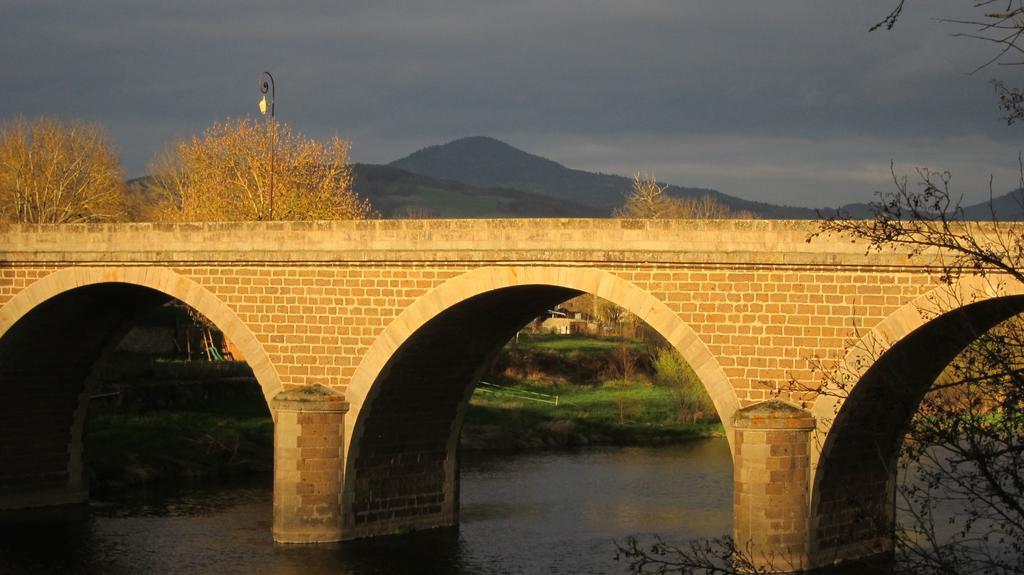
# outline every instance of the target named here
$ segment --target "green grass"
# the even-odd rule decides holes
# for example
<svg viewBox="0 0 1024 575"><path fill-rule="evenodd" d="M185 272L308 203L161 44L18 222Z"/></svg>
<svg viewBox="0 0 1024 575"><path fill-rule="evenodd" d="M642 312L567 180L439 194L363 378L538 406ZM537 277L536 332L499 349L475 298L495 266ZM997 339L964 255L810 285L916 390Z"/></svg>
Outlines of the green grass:
<svg viewBox="0 0 1024 575"><path fill-rule="evenodd" d="M517 361L538 371L535 381L515 381L508 383L514 390L485 393L479 388L471 400L462 431L463 446L472 449L526 449L590 445L647 445L676 442L723 433L718 421L691 423L689 417L679 417L680 405L671 385L653 385L644 379L606 380L607 364L617 362L610 357L623 343L620 339L577 335L525 335L520 336ZM163 479L222 476L271 471L273 459L273 423L262 409L245 413L212 413L193 411L151 411L140 414L98 415L89 421L86 444L92 485L99 489L146 483ZM560 397L557 406L516 397L523 390ZM644 342L627 339L626 346L632 351L643 352ZM583 386L579 374L587 364L594 377ZM555 358L555 362L528 362L531 356ZM542 378L563 383L541 383Z"/></svg>
<svg viewBox="0 0 1024 575"><path fill-rule="evenodd" d="M677 420L677 404L670 389L654 387L642 381L614 381L590 388L572 385L546 385L522 382L511 385L512 390L487 393L477 390L471 401L462 432L463 447L471 449L529 449L591 445L647 445L669 443L723 433L718 422L691 423ZM86 441L91 485L98 491L173 479L223 477L272 471L273 457L273 421L267 416L232 416L210 413L157 411L143 414L117 414L96 416L89 422ZM516 397L522 390L559 396L557 406Z"/></svg>
<svg viewBox="0 0 1024 575"><path fill-rule="evenodd" d="M677 419L677 403L670 390L651 386L641 380L625 383L607 382L595 388L586 388L577 386L539 385L522 382L514 384L511 391L485 392L478 389L472 399L463 430L463 446L472 449L522 449L586 445L626 445L667 443L723 433L719 422L691 423ZM516 391L531 391L558 396L559 406L516 397Z"/></svg>
<svg viewBox="0 0 1024 575"><path fill-rule="evenodd" d="M97 416L89 422L86 441L91 483L100 488L148 483L164 479L238 475L272 470L273 456L273 423L270 417L235 417L218 414L187 412L152 412L145 414L118 414Z"/></svg>
<svg viewBox="0 0 1024 575"><path fill-rule="evenodd" d="M517 346L522 350L530 350L535 349L548 350L566 354L575 352L586 353L606 352L620 349L623 345L622 339L617 337L601 337L584 335L531 334L521 333L517 342L510 342L508 346ZM625 347L632 350L642 349L646 345L643 341L628 339L625 343Z"/></svg>

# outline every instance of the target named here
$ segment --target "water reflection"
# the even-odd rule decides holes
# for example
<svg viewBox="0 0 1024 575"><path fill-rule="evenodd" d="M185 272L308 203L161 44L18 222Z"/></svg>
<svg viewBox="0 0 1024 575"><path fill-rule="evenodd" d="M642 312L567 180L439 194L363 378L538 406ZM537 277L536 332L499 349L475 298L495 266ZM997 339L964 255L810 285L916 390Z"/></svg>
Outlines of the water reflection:
<svg viewBox="0 0 1024 575"><path fill-rule="evenodd" d="M271 486L266 482L204 488L142 491L92 504L87 520L5 529L0 534L0 573L89 573L106 574L167 573L261 573L283 575L422 573L622 573L624 566L613 561L615 542L633 534L659 533L672 539L720 535L731 531L732 468L726 441L717 439L670 447L590 449L578 452L466 455L462 462L462 523L460 527L335 545L275 546L271 538Z"/></svg>

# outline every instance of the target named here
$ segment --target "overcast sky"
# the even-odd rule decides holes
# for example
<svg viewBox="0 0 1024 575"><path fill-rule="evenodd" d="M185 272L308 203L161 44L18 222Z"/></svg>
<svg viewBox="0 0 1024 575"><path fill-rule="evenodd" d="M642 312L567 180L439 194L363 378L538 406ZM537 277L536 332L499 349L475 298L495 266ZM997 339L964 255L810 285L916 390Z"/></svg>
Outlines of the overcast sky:
<svg viewBox="0 0 1024 575"><path fill-rule="evenodd" d="M670 183L711 188L753 200L817 207L870 199L874 190L891 189L890 160L901 174L922 166L952 170L955 189L978 201L987 197L990 174L997 194L1017 186L1017 154L1024 146L1024 126L1008 127L1000 119L990 80L996 76L1020 84L1021 70L993 67L968 74L992 55L992 46L950 36L956 29L937 20L970 12L970 0L911 1L895 31L867 33L897 2L620 0L323 0L319 2L272 2L265 0L91 0L87 2L4 0L0 25L0 117L49 115L98 121L108 129L130 176L145 174L147 161L170 141L198 133L215 120L257 114L259 72L270 69L277 82L277 117L313 138L339 134L352 140L355 161L386 163L426 146L469 135L488 135L575 168L627 175L643 169Z"/></svg>

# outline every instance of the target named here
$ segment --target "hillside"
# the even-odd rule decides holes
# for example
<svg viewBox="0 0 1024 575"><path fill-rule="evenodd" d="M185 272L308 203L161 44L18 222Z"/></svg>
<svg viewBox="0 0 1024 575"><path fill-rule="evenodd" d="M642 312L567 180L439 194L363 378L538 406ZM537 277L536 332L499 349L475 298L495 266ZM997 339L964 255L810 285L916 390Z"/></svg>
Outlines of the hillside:
<svg viewBox="0 0 1024 575"><path fill-rule="evenodd" d="M427 147L388 165L417 174L445 180L452 180L476 186L517 189L593 207L608 215L616 208L621 206L632 188L632 180L626 177L589 172L568 168L554 161L525 152L493 138L479 136L459 139L446 144ZM782 218L805 219L818 217L814 209L780 206L737 198L714 190L670 185L667 191L670 195L681 197L698 197L710 195L737 210L746 210L767 218Z"/></svg>
<svg viewBox="0 0 1024 575"><path fill-rule="evenodd" d="M353 166L355 192L367 200L383 218L419 217L452 218L606 217L624 203L632 188L632 180L626 177L575 170L548 159L528 153L489 137L470 137L426 148L386 165L357 164ZM709 189L668 185L668 194L679 197L710 195L736 210L745 210L767 219L813 219L819 217L819 210L754 202ZM1005 221L1024 221L1024 188L987 201L963 207L965 219L988 220L994 219ZM156 199L149 176L128 181L128 216L133 222L149 219ZM842 214L855 218L872 218L873 210L869 203L853 203L839 208ZM835 209L821 209L820 215L833 215Z"/></svg>
<svg viewBox="0 0 1024 575"><path fill-rule="evenodd" d="M1024 221L1024 187L997 197L991 200L963 206L962 211L962 219L970 221ZM876 203L858 203L842 206L839 210L843 217L858 219L870 219L874 217ZM823 215L828 216L834 214L836 210L821 210ZM953 209L949 209L950 215L954 214Z"/></svg>
<svg viewBox="0 0 1024 575"><path fill-rule="evenodd" d="M1024 187L1001 196L993 198L991 202L985 202L965 207L964 213L965 219L976 220L1024 221Z"/></svg>
<svg viewBox="0 0 1024 575"><path fill-rule="evenodd" d="M416 217L472 218L493 217L600 217L607 214L596 208L547 196L511 189L476 186L454 181L437 179L408 172L395 167L370 164L355 164L353 168L354 176L354 189L359 196L368 199L373 207L385 218Z"/></svg>

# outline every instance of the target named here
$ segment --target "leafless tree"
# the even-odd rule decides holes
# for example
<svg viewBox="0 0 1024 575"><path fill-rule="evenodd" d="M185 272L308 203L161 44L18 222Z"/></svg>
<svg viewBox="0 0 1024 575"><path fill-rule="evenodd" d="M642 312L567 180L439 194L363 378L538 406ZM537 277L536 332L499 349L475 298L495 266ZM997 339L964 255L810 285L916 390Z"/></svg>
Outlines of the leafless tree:
<svg viewBox="0 0 1024 575"><path fill-rule="evenodd" d="M948 366L921 401L900 445L898 475L895 573L913 575L1009 574L1024 573L1024 317L1014 316L991 329L972 335L974 339ZM893 170L893 191L879 195L870 219L850 219L840 215L824 220L817 235L828 234L857 239L880 251L896 247L918 254L926 252L943 254L939 280L952 288L965 274L991 278L996 282L1024 282L1024 226L997 222L994 206L986 223L967 220L959 197L951 191L949 172L920 169L913 183ZM674 573L714 574L751 572L749 551L727 537L674 546L657 539L647 546L629 539L617 558L627 560L631 573L657 574ZM993 43L996 52L974 70L1024 65L1024 0L977 0L977 18L940 21L956 28L955 36ZM1005 120L1011 125L1024 118L1024 91L997 78L994 84ZM793 381L793 391L846 397L851 391L850 375L828 370L822 383L811 389ZM892 30L904 15L905 0L901 0L872 30ZM1018 153L1020 188L1024 190L1024 163ZM867 349L869 362L885 349ZM920 310L924 316L936 310Z"/></svg>
<svg viewBox="0 0 1024 575"><path fill-rule="evenodd" d="M994 66L1024 66L1024 0L974 0L973 4L977 16L965 19L940 18L940 22L955 27L954 36L990 43L996 48L990 58L978 64L974 72ZM991 81L997 95L999 107L1003 110L1005 119L1009 125L1024 119L1024 88L1007 83L999 78ZM881 29L892 30L904 14L905 0L899 0L892 11L869 30L873 31Z"/></svg>
<svg viewBox="0 0 1024 575"><path fill-rule="evenodd" d="M667 187L659 184L653 174L645 174L638 172L634 175L632 191L627 197L623 207L615 211L615 217L649 219L751 219L756 217L751 212L733 210L725 204L709 195L698 197L673 197L666 193Z"/></svg>
<svg viewBox="0 0 1024 575"><path fill-rule="evenodd" d="M915 414L899 446L895 573L912 575L1011 574L1024 572L1024 316L1012 314L1008 319L982 332L956 338L975 338L950 363L925 396L913 398ZM1024 283L1024 225L964 221L959 201L950 193L948 175L921 170L916 187L909 186L905 178L896 178L894 191L879 195L872 219L849 219L838 216L823 221L817 234L856 239L879 251L897 247L915 253L942 253L939 280L955 295L958 281L968 275L988 278L994 286L1014 281ZM727 537L674 546L657 539L646 546L632 539L619 549L619 558L627 560L632 574L683 573L708 574L750 572L750 551ZM852 392L850 375L832 367L824 372L822 382L811 387L792 381L790 391L847 398ZM915 385L887 372L885 385L900 388ZM867 365L882 358L885 346L868 349ZM921 315L934 320L944 309L920 309Z"/></svg>

